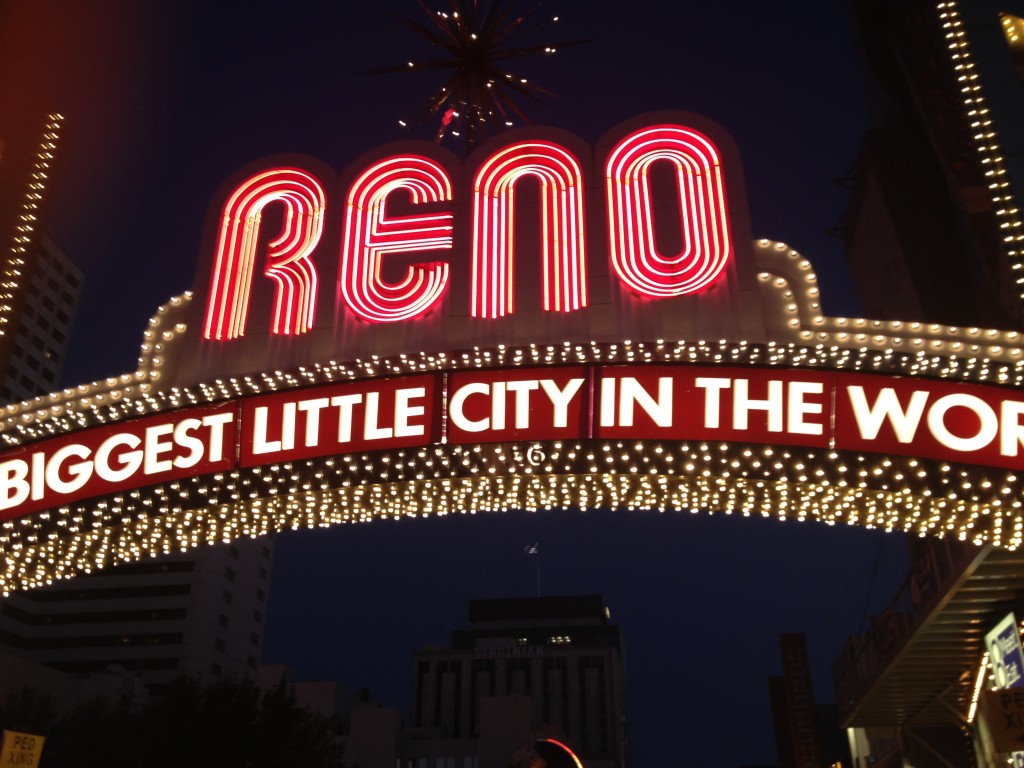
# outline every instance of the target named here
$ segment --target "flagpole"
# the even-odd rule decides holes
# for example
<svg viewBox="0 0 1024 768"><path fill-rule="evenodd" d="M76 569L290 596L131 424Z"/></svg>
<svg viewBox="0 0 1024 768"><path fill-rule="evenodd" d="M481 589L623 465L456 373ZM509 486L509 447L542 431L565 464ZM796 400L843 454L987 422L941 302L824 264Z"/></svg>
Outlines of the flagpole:
<svg viewBox="0 0 1024 768"><path fill-rule="evenodd" d="M541 567L539 547L539 542L535 542L534 544L524 547L524 553L528 556L536 557L536 596L541 597Z"/></svg>
<svg viewBox="0 0 1024 768"><path fill-rule="evenodd" d="M540 555L538 550L536 557L536 584L537 595L538 599L541 595L541 560Z"/></svg>

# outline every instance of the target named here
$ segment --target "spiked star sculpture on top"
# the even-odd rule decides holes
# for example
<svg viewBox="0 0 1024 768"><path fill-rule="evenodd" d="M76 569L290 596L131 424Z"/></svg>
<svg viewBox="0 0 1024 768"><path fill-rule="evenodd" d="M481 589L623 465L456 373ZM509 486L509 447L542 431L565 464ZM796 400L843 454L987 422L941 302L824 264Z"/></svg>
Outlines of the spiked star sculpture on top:
<svg viewBox="0 0 1024 768"><path fill-rule="evenodd" d="M437 91L417 119L399 123L413 130L436 117L439 121L435 134L437 143L449 135L460 140L468 153L484 138L512 125L515 120L530 122L515 99L522 97L542 104L541 96L555 96L551 92L504 69L501 63L508 59L551 54L558 48L586 42L582 40L553 43L518 44L521 40L558 21L557 16L534 20L543 3L538 1L521 11L516 0L448 0L448 11L433 11L421 0L416 1L430 22L425 24L406 17L398 17L401 22L446 54L442 57L370 70L376 73L429 70L451 71L450 77Z"/></svg>

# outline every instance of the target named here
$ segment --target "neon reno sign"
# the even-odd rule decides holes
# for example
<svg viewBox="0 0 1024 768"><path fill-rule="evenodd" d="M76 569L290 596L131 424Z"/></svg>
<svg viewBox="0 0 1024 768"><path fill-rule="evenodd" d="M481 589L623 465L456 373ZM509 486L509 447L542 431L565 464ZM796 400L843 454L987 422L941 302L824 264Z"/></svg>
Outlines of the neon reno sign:
<svg viewBox="0 0 1024 768"><path fill-rule="evenodd" d="M715 510L953 535L1016 549L1024 541L1024 337L1018 332L824 316L812 265L786 245L751 237L737 152L726 134L697 116L659 112L615 127L591 149L576 137L549 128L508 135L482 147L463 163L431 144L398 144L369 153L340 175L312 158L291 156L253 166L226 183L208 218L195 292L170 299L148 326L137 372L7 407L0 419L0 592L40 585L78 572L163 552L298 527L470 511L576 508Z"/></svg>
<svg viewBox="0 0 1024 768"><path fill-rule="evenodd" d="M63 504L192 475L367 451L392 451L438 443L454 445L524 441L635 440L658 441L732 441L884 453L1024 469L1024 399L998 387L957 385L864 374L799 370L752 370L705 366L625 366L504 369L421 375L337 384L250 398L213 407L188 409L38 443L27 450L0 455L0 520Z"/></svg>
<svg viewBox="0 0 1024 768"><path fill-rule="evenodd" d="M413 153L392 154L369 164L351 183L344 195L344 222L338 261L337 297L358 319L374 324L413 320L437 308L450 284L450 255L458 235L452 205L471 199L469 257L470 293L467 311L472 318L494 319L516 313L516 261L523 258L517 238L517 194L525 179L533 179L539 190L536 243L540 261L541 310L570 313L589 306L588 244L597 240L586 217L585 172L577 155L554 141L531 139L510 143L478 160L467 185L455 185L452 172L436 159ZM604 176L607 254L617 280L639 297L664 298L699 293L718 281L733 255L720 149L703 133L681 125L661 123L630 131L613 145L603 166L594 170ZM313 257L323 235L328 203L324 185L314 174L294 167L272 167L253 173L234 186L221 211L203 323L203 338L225 340L241 337L246 331L264 209L276 203L285 209L279 232L267 243L264 272L274 285L271 333L301 336L314 326L321 271ZM660 167L671 176L669 190L675 209L657 214L674 225L673 250L666 253L656 234L655 208L668 206L652 192L651 171ZM393 201L403 197L408 213L393 213Z"/></svg>

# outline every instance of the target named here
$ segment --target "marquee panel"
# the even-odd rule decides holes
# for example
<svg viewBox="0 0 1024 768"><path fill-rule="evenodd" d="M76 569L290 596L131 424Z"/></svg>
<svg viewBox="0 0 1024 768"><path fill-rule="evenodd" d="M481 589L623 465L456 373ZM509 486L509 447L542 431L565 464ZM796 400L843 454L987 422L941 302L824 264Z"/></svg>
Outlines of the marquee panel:
<svg viewBox="0 0 1024 768"><path fill-rule="evenodd" d="M1018 365L992 363L971 373L945 358L781 345L654 343L625 345L512 348L308 368L299 372L227 381L174 393L177 408L164 409L171 395L150 398L151 415L132 419L142 402L129 400L93 414L79 429L9 450L0 457L7 493L22 492L28 499L5 510L0 544L7 553L0 586L6 592L149 555L292 528L447 514L549 509L601 509L712 512L859 525L933 535L952 535L1016 549L1022 538L1020 448ZM53 491L9 469L12 461L22 461L30 475L39 452L52 458L71 441L85 450L62 454L66 467L52 470L57 478L79 476L69 467L92 460L94 473L103 444L108 482L130 484L102 493L85 484L56 504L45 494L32 510L30 496ZM148 464L168 474L149 484L115 474ZM199 449L204 433L222 436L221 450ZM198 474L175 474L175 460L202 466ZM234 463L204 466L232 454Z"/></svg>

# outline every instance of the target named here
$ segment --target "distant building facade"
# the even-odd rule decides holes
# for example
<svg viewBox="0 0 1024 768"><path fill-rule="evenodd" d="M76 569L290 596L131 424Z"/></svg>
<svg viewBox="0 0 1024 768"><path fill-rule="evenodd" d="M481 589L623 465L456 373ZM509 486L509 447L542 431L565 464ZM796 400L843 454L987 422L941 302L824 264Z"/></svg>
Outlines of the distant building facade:
<svg viewBox="0 0 1024 768"><path fill-rule="evenodd" d="M847 245L848 261L866 317L1009 329L1024 328L1024 215L1021 210L1024 175L1024 5L1020 0L856 0L851 4L856 12L866 66L866 92L875 125L865 134L858 161L846 182L851 188L850 204L838 229Z"/></svg>
<svg viewBox="0 0 1024 768"><path fill-rule="evenodd" d="M207 681L226 675L252 675L259 664L272 553L272 539L256 541L246 540L185 555L171 555L53 584L49 588L14 594L0 602L0 650L79 677L98 679L128 673L154 693L182 673ZM0 118L0 230L3 261L0 285L0 404L22 401L57 390L83 286L83 272L44 234L50 191L57 168L64 117L53 113Z"/></svg>
<svg viewBox="0 0 1024 768"><path fill-rule="evenodd" d="M29 250L25 279L26 287L22 294L17 318L12 325L12 342L0 389L0 402L17 402L54 391L58 387L83 286L83 277L79 268L48 238L44 237Z"/></svg>
<svg viewBox="0 0 1024 768"><path fill-rule="evenodd" d="M403 751L406 768L506 768L517 759L529 763L532 745L547 737L565 744L590 768L624 768L628 763L624 670L621 632L600 595L475 600L469 602L469 627L454 631L449 648L427 648L416 653L413 660L413 695L411 719L406 728Z"/></svg>
<svg viewBox="0 0 1024 768"><path fill-rule="evenodd" d="M53 113L46 115L17 115L18 119L0 126L0 246L2 255L0 289L0 404L21 401L56 390L82 291L83 277L79 269L44 233L50 191L56 170L63 120L61 115Z"/></svg>
<svg viewBox="0 0 1024 768"><path fill-rule="evenodd" d="M178 676L186 675L208 683L225 676L240 677L255 676L260 661L272 556L272 540L259 539L206 548L198 555L174 555L110 569L23 593L15 593L0 604L0 649L85 679L126 672L141 681L155 695Z"/></svg>
<svg viewBox="0 0 1024 768"><path fill-rule="evenodd" d="M811 679L809 658L804 635L800 633L784 633L779 636L782 674L768 679L775 737L778 768L830 768L849 765L850 757L842 738L835 705L816 703Z"/></svg>
<svg viewBox="0 0 1024 768"><path fill-rule="evenodd" d="M875 117L850 180L851 202L840 228L866 317L1024 330L1024 230L1020 205L1024 186L1024 1L1008 0L854 0L868 72L867 95ZM990 684L984 636L1009 610L1024 611L1024 566L1019 555L950 539L910 539L910 575L885 610L873 617L864 635L851 638L834 664L839 719L847 734L854 768L1004 767L1014 764L1008 754L995 752L983 737L985 720L978 712L978 695Z"/></svg>

